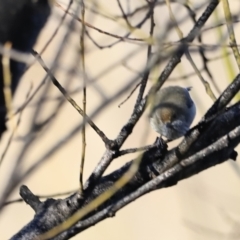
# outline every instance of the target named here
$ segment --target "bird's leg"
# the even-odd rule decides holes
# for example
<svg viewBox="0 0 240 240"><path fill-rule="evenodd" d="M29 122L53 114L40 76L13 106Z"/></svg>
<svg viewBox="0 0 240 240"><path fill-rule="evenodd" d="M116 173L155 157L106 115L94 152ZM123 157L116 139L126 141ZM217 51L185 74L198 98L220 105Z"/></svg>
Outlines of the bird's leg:
<svg viewBox="0 0 240 240"><path fill-rule="evenodd" d="M168 146L167 145L167 141L165 141L162 137L162 135L159 136L161 137L157 137L153 145L158 147L159 148L166 148L166 150Z"/></svg>

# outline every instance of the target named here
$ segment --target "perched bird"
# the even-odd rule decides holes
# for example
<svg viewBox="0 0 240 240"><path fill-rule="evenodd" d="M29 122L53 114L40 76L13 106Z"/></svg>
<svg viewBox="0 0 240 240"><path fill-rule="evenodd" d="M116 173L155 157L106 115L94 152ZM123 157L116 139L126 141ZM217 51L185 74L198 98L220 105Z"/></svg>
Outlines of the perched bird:
<svg viewBox="0 0 240 240"><path fill-rule="evenodd" d="M156 94L155 100L154 101L152 110L150 116L150 123L152 128L162 136L166 137L168 141L173 140L185 135L193 121L196 113L196 108L194 103L190 96L189 92L191 88L184 88L177 86L171 86L159 90Z"/></svg>

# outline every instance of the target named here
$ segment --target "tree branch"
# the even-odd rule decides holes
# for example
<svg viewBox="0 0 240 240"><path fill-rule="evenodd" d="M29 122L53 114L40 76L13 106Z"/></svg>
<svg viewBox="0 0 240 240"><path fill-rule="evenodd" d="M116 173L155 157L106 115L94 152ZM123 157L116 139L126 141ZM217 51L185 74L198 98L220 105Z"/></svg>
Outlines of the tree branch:
<svg viewBox="0 0 240 240"><path fill-rule="evenodd" d="M108 217L112 217L117 211L146 193L150 192L157 189L173 186L179 181L185 179L206 169L228 160L235 147L240 143L240 124L238 119L240 118L240 103L238 103L228 109L209 123L207 131L192 145L184 159L167 170L163 171L164 165L163 163L167 161L168 157L176 148L169 151L165 151L163 146L153 145L152 148L144 152L141 165L138 172L130 182L114 196L88 216L73 227L67 231L54 238L60 240L69 238L89 227ZM132 162L129 162L119 169L106 176L101 178L89 197L80 199L78 194L74 194L68 198L61 200L48 200L40 204L36 212L34 219L15 235L11 238L12 240L19 239L32 239L57 225L68 218L74 212L85 205L97 196L108 189L118 179L127 171ZM202 128L200 124L194 128Z"/></svg>

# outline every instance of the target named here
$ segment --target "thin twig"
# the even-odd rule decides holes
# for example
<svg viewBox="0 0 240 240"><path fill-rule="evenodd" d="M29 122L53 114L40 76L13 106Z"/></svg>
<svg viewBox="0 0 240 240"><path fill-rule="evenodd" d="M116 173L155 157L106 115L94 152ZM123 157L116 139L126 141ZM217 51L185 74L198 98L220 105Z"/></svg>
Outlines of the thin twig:
<svg viewBox="0 0 240 240"><path fill-rule="evenodd" d="M140 86L139 92L136 103L134 108L137 108L137 106L141 105L141 102L143 98L144 93L146 88L150 73L151 69L150 69L144 73L143 76L141 83L141 88ZM150 30L149 32L150 38L153 38L155 24L154 19L154 8L157 1L155 0L151 3L149 3L149 12L151 13L150 16ZM150 43L147 50L147 56L146 67L147 67L151 59L152 55L152 46Z"/></svg>
<svg viewBox="0 0 240 240"><path fill-rule="evenodd" d="M221 46L221 53L222 57L221 58L224 64L223 63L225 70L224 68L225 75L226 73L229 79L233 79L236 75L236 73L233 61L234 61L232 57L232 48L231 50L231 54L230 52L227 48L229 47L229 44L221 44L226 41L228 37L229 37L221 26L225 26L226 25L226 21L224 24L216 24L216 27L208 28L207 30L211 29L215 29L216 34L217 32L217 37L218 37L220 41L219 46ZM221 21L222 17L220 12L216 10L213 15L215 23L219 23ZM238 93L238 100L240 95ZM219 96L221 94L221 90L220 92Z"/></svg>
<svg viewBox="0 0 240 240"><path fill-rule="evenodd" d="M199 78L204 86L207 94L209 95L213 102L217 99L212 90L210 85L203 77L200 71L197 67L192 58L189 52L189 50L186 50L185 54L187 59L188 59L192 66L196 74Z"/></svg>
<svg viewBox="0 0 240 240"><path fill-rule="evenodd" d="M83 103L83 121L84 123L82 129L82 152L81 156L79 173L80 193L81 195L83 192L83 176L84 166L86 151L86 124L85 126L86 118L86 104L87 98L86 81L85 62L85 45L84 41L85 31L85 7L84 0L81 0L81 9L82 25L82 29L80 35L80 42L81 54L81 58L83 77Z"/></svg>
<svg viewBox="0 0 240 240"><path fill-rule="evenodd" d="M216 99L216 98L209 84L203 77L201 74L201 73L194 62L189 52L188 48L186 48L185 53L186 56L188 60L192 66L197 75L203 84L205 88L206 92L210 97L213 101L213 103ZM170 0L165 0L169 10L169 14L172 21L175 27L175 28L180 40L184 39L182 38L184 37L182 32L178 25L178 24L172 11L170 2L168 1Z"/></svg>
<svg viewBox="0 0 240 240"><path fill-rule="evenodd" d="M84 112L83 111L79 106L70 96L67 92L61 85L53 75L50 70L43 61L41 57L37 52L33 50L33 54L37 59L40 64L47 73L53 83L60 91L64 96L71 104L81 115L82 116L84 116ZM111 141L106 136L93 122L88 116L89 115L85 115L85 118L88 123L95 131L106 145L108 146Z"/></svg>
<svg viewBox="0 0 240 240"><path fill-rule="evenodd" d="M16 131L20 124L22 115L23 113L24 107L20 112L16 125L13 130L10 137L9 138L6 146L2 154L0 161L0 167L6 154L12 142L13 137L16 132ZM33 87L33 84L31 84L29 90L26 95L26 100L28 100L30 93Z"/></svg>
<svg viewBox="0 0 240 240"><path fill-rule="evenodd" d="M126 101L127 103L128 98L129 100L130 98L139 86L140 84L141 86L141 82L139 83L136 84L136 85L127 97L127 98L122 101L118 106L120 108Z"/></svg>
<svg viewBox="0 0 240 240"><path fill-rule="evenodd" d="M228 30L230 40L230 44L232 48L233 53L239 69L240 71L240 55L237 47L236 46L237 44L234 31L232 18L231 13L229 6L228 0L222 0L223 8L225 16L226 22L226 23Z"/></svg>
<svg viewBox="0 0 240 240"><path fill-rule="evenodd" d="M96 27L90 24L91 23L84 22L85 26L86 26L95 30L99 32L100 33L110 36L114 38L120 39L122 41L139 41L141 42L145 40L141 38L134 38L124 37L114 34L107 32ZM68 14L73 16L74 18L80 22L82 22L82 19L78 18L75 14L71 13L65 9L58 3L56 2L55 4L62 9L62 10L67 12Z"/></svg>
<svg viewBox="0 0 240 240"><path fill-rule="evenodd" d="M52 34L51 36L45 44L41 51L40 50L40 55L42 55L52 41L59 31L59 30L63 23L66 18L67 14L70 9L72 4L73 4L73 0L69 0L69 2L66 10L60 20L58 25L55 30Z"/></svg>
<svg viewBox="0 0 240 240"><path fill-rule="evenodd" d="M59 30L63 23L66 18L67 14L67 13L70 9L71 6L73 2L73 0L70 0L66 10L61 18L61 20L60 20L58 25L55 30L47 41L42 49L39 54L42 55L45 51L56 36L58 34ZM33 62L28 66L27 66L24 72L25 72L35 63Z"/></svg>
<svg viewBox="0 0 240 240"><path fill-rule="evenodd" d="M12 110L13 110L12 105L12 96L11 83L12 85L11 79L10 60L9 56L7 55L3 55L2 60L3 76L4 86L3 90L4 94L6 108L7 114L8 119L10 119L14 116ZM8 42L4 45L4 48L7 50L5 51L10 51L12 46L12 43Z"/></svg>
<svg viewBox="0 0 240 240"><path fill-rule="evenodd" d="M122 15L124 19L126 22L127 26L131 29L133 29L133 28L130 23L126 14L125 13L121 3L120 0L117 0L118 5L122 13Z"/></svg>

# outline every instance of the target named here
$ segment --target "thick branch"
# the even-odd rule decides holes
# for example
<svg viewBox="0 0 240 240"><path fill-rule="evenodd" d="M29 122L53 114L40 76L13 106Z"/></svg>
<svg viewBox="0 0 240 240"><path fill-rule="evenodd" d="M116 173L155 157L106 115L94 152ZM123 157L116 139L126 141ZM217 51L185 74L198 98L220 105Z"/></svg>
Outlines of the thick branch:
<svg viewBox="0 0 240 240"><path fill-rule="evenodd" d="M175 165L171 168L162 173L163 164L174 149L164 152L164 148L160 148L156 145L144 153L139 171L131 181L112 198L103 205L97 208L94 212L68 231L61 234L54 239L68 239L87 228L112 215L117 211L139 197L147 193L156 189L167 187L174 185L179 181L187 178L204 170L227 160L240 141L240 137L237 130L240 126L240 103L237 103L209 123L207 130L201 136L190 148L183 160ZM122 176L130 166L131 161L121 168L106 176L101 178L91 195L86 199L79 199L79 195L75 194L64 200L48 200L40 205L33 220L28 224L18 233L12 239L19 239L30 239L52 228L70 216L75 211L83 206L97 196L108 189L118 178ZM199 124L196 128L201 127Z"/></svg>

